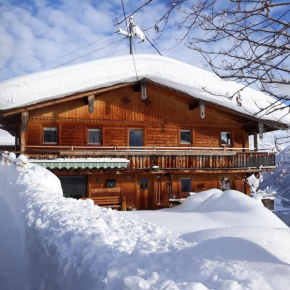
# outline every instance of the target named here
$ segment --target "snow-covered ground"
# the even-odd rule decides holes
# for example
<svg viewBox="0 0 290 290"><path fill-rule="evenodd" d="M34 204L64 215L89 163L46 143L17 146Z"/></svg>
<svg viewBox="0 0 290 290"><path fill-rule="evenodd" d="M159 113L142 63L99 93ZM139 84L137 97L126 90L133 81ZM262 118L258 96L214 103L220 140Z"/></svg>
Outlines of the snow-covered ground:
<svg viewBox="0 0 290 290"><path fill-rule="evenodd" d="M196 290L215 289L288 289L290 282L290 232L287 226L259 202L234 191L221 192L217 190L206 191L188 198L184 204L175 208L156 211L119 212L94 206L91 200L84 201L64 198L59 181L54 175L45 169L30 163L24 168L8 163L0 163L0 234L0 273L1 289L155 289L171 290L176 289Z"/></svg>

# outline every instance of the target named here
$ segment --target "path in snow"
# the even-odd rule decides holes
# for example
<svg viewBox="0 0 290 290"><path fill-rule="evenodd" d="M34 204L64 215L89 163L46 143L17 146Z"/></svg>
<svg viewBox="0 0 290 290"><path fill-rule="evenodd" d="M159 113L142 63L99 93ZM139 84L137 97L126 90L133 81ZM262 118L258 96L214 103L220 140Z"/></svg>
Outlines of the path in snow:
<svg viewBox="0 0 290 290"><path fill-rule="evenodd" d="M0 196L0 290L8 290L15 289L19 290L24 289L30 289L29 285L28 266L25 262L25 256L22 251L22 247L17 227L14 222L12 214L6 201L3 197Z"/></svg>

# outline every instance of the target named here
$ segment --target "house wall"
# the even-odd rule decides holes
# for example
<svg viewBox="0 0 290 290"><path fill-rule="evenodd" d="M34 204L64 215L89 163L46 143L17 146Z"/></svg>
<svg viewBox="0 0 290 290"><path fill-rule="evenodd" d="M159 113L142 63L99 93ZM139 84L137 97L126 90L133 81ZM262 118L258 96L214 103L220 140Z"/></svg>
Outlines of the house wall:
<svg viewBox="0 0 290 290"><path fill-rule="evenodd" d="M52 148L62 146L87 146L87 132L89 128L97 128L102 130L102 146L129 146L129 128L139 128L144 130L144 146L181 146L204 147L220 147L220 132L225 131L231 133L232 147L240 148L248 147L248 136L244 129L245 119L213 104L206 103L205 118L201 119L198 104L194 99L148 83L147 92L147 99L145 103L141 98L141 92L135 92L132 85L112 92L104 93L95 97L93 114L89 114L85 98L78 100L33 110L29 112L28 129L26 135L26 148L31 150L44 149L32 146L43 146L43 127L58 127L58 144L46 146ZM159 195L165 192L163 205L168 207L168 191L164 191L169 180L168 175L160 174L160 179L155 178L159 174L150 172L139 174L135 172L125 174L114 174L90 173L87 178L88 197L92 198L104 195L117 195L121 198L126 197L127 206L135 207L139 209L154 208ZM181 193L181 178L191 178L191 189L194 193L213 188L220 188L220 174L178 174L174 173L172 181L172 194L179 198L186 197L187 193ZM192 131L192 145L180 145L180 132L183 128ZM246 192L244 182L238 179L236 175L229 173L231 180L231 188ZM116 179L116 190L106 191L106 179ZM148 178L148 191L144 192L140 187L140 178ZM192 110L189 105L197 106Z"/></svg>
<svg viewBox="0 0 290 290"><path fill-rule="evenodd" d="M205 118L201 119L198 107L190 111L189 105L194 102L192 98L149 84L147 90L147 104L140 98L141 92L134 92L132 86L94 97L94 114L88 114L88 106L83 99L63 104L33 110L29 114L27 137L26 145L43 145L42 126L57 126L59 130L59 140L58 145L65 146L87 146L87 128L100 128L102 132L102 146L128 146L128 129L133 128L144 129L144 146L181 146L179 134L181 129L187 129L192 131L192 146L199 147L220 147L220 131L231 132L232 142L232 147L246 147L248 143L248 136L244 131L243 125L244 120L210 104L206 104ZM124 99L129 103L125 106Z"/></svg>

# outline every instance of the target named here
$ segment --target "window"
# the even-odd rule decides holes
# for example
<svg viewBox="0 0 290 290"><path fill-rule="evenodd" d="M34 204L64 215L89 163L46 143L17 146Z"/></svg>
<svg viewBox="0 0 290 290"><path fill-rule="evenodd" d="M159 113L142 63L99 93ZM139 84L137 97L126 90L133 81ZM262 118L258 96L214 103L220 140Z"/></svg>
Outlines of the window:
<svg viewBox="0 0 290 290"><path fill-rule="evenodd" d="M94 144L101 145L101 130L99 129L88 129L88 144Z"/></svg>
<svg viewBox="0 0 290 290"><path fill-rule="evenodd" d="M109 179L111 180L106 180L106 187L109 188L115 188L116 186L116 179Z"/></svg>
<svg viewBox="0 0 290 290"><path fill-rule="evenodd" d="M181 192L190 192L191 190L191 179L189 178L181 178Z"/></svg>
<svg viewBox="0 0 290 290"><path fill-rule="evenodd" d="M230 190L230 178L228 177L221 177L220 182L221 180L221 189L222 191L229 190Z"/></svg>
<svg viewBox="0 0 290 290"><path fill-rule="evenodd" d="M57 137L58 130L55 126L55 128L51 128L45 127L43 129L43 143L57 143L58 138Z"/></svg>
<svg viewBox="0 0 290 290"><path fill-rule="evenodd" d="M193 143L191 141L191 130L180 130L180 144L189 144Z"/></svg>
<svg viewBox="0 0 290 290"><path fill-rule="evenodd" d="M231 144L231 136L230 132L221 132L221 145L223 146L227 145L230 146Z"/></svg>
<svg viewBox="0 0 290 290"><path fill-rule="evenodd" d="M86 176L57 176L60 180L63 191L63 195L66 197L69 197L78 199L83 197L87 197L87 180Z"/></svg>
<svg viewBox="0 0 290 290"><path fill-rule="evenodd" d="M148 178L140 178L140 189L143 190L148 189Z"/></svg>
<svg viewBox="0 0 290 290"><path fill-rule="evenodd" d="M130 129L129 132L129 146L143 146L143 130L141 129Z"/></svg>

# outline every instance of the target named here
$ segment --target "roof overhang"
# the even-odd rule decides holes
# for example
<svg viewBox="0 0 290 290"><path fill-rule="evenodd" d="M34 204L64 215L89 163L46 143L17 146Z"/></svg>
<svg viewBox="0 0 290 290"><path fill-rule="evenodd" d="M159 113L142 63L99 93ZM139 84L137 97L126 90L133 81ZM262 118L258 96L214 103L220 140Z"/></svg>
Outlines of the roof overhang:
<svg viewBox="0 0 290 290"><path fill-rule="evenodd" d="M160 87L170 90L189 97L195 101L199 102L204 100L172 87L154 81L147 78L143 78L138 81L125 83L119 83L108 87L104 87L93 90L73 94L50 100L44 101L39 102L28 106L19 107L12 109L4 110L0 111L0 119L24 112L30 111L36 109L55 105L60 104L67 102L84 98L92 95L96 96L116 90L127 87L135 85L141 81L145 81L154 85ZM248 120L250 120L256 123L262 123L267 126L263 131L284 130L288 128L288 126L281 122L270 120L263 119L236 111L232 109L208 100L203 102L210 104L215 107L221 108L226 111L231 113L236 116L239 116ZM248 132L251 133L258 130L258 126L250 126Z"/></svg>

